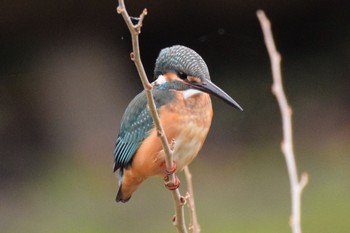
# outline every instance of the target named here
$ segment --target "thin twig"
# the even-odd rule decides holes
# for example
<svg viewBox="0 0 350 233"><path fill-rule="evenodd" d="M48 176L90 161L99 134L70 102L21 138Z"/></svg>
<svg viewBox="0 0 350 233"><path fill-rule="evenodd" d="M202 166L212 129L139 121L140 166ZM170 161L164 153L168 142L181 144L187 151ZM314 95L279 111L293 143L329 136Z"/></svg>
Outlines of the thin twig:
<svg viewBox="0 0 350 233"><path fill-rule="evenodd" d="M127 25L132 38L132 42L133 52L129 55L134 62L141 80L146 93L149 109L151 115L159 136L165 155L166 166L167 170L171 170L173 166L172 151L170 148L169 144L159 118L154 99L152 93L152 86L149 82L144 69L143 65L141 61L139 45L138 37L141 32L141 29L144 18L147 14L147 10L145 8L138 19L138 23L135 25L133 24L129 15L125 7L124 0L118 0L119 4L117 8L117 12L122 15ZM183 233L187 233L184 216L184 211L183 207L185 203L185 199L180 193L178 189L172 191L173 198L175 207L175 216L173 219L173 223L177 228L179 232ZM175 172L167 177L168 182L174 184L175 182Z"/></svg>
<svg viewBox="0 0 350 233"><path fill-rule="evenodd" d="M281 63L281 56L277 50L274 41L271 30L271 23L262 10L258 10L257 14L263 33L265 42L270 59L273 79L272 91L276 98L281 112L283 128L283 140L281 144L281 148L285 158L287 166L290 182L292 211L290 221L290 225L293 233L301 233L301 197L302 191L308 182L308 177L307 173L303 173L299 182L293 147L292 128L291 114L292 116L292 110L288 103L283 87L280 63Z"/></svg>
<svg viewBox="0 0 350 233"><path fill-rule="evenodd" d="M200 233L200 226L199 226L197 217L196 212L194 199L194 195L192 181L192 175L190 171L188 166L185 166L184 171L186 179L188 193L186 194L187 204L189 209L189 213L190 219L189 228L192 232L193 233Z"/></svg>

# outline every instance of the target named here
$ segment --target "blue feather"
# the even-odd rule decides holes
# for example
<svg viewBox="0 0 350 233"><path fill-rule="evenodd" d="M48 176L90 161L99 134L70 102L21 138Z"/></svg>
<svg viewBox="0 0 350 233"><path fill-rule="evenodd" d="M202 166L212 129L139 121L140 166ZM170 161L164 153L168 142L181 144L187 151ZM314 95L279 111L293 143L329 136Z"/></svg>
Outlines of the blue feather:
<svg viewBox="0 0 350 233"><path fill-rule="evenodd" d="M132 165L132 159L133 157L144 140L147 137L154 126L153 121L149 112L147 104L147 99L144 91L139 94L131 101L126 110L123 116L120 131L117 138L114 151L114 171L122 167L122 168L127 167ZM173 100L175 96L172 91L166 90L160 90L154 89L153 94L155 101L157 109ZM122 172L118 175L122 176Z"/></svg>

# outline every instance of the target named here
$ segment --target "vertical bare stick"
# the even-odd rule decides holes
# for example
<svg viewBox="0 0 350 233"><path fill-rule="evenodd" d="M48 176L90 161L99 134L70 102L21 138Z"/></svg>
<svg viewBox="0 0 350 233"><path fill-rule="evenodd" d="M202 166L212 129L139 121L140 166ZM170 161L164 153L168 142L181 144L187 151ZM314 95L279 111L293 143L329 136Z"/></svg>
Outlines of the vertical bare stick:
<svg viewBox="0 0 350 233"><path fill-rule="evenodd" d="M291 195L292 208L291 212L290 225L293 233L301 233L301 194L308 181L308 177L307 173L303 173L299 182L293 147L292 128L291 114L292 116L292 110L287 101L287 99L283 88L281 70L280 66L281 60L281 56L277 50L274 41L271 30L271 23L262 10L258 10L257 14L263 33L265 42L270 59L273 79L272 91L276 98L281 112L283 128L283 140L281 144L281 148L285 158L287 166L290 181Z"/></svg>
<svg viewBox="0 0 350 233"><path fill-rule="evenodd" d="M184 171L186 179L188 193L186 195L187 202L189 210L190 219L189 228L192 232L193 233L200 233L200 227L198 223L196 212L194 199L194 195L192 181L192 175L190 171L188 166L185 166Z"/></svg>
<svg viewBox="0 0 350 233"><path fill-rule="evenodd" d="M131 58L134 62L141 80L146 93L149 109L151 115L159 136L165 154L166 166L169 171L173 166L172 151L170 148L167 138L163 129L160 122L154 99L152 93L152 86L149 82L144 69L143 65L141 61L139 45L138 37L141 32L141 29L144 17L147 15L147 11L145 8L138 19L138 23L135 25L133 24L129 15L125 7L124 0L118 0L119 5L117 8L117 12L122 15L127 25L130 32L132 38L132 42L133 52L130 54ZM187 233L184 216L184 211L183 207L185 203L185 199L180 193L178 189L172 191L173 198L175 207L175 216L172 221L180 233ZM173 174L168 176L168 182L174 184L175 180L175 174Z"/></svg>

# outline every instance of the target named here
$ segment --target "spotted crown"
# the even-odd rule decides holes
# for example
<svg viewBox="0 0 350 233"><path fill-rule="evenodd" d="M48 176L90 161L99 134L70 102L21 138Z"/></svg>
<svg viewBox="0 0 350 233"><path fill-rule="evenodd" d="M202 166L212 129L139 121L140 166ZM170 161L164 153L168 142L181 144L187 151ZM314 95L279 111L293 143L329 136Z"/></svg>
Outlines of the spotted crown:
<svg viewBox="0 0 350 233"><path fill-rule="evenodd" d="M156 61L154 73L155 79L160 75L162 75L167 72L181 72L186 74L190 76L198 77L202 80L210 80L209 72L207 66L205 62L200 55L193 50L184 46L178 45L162 49Z"/></svg>

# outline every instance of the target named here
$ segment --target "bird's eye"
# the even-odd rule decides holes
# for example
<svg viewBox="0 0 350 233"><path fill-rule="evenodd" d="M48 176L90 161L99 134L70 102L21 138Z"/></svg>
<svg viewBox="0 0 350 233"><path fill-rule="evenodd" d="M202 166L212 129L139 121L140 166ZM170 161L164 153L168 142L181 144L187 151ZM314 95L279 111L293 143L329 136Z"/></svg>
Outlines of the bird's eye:
<svg viewBox="0 0 350 233"><path fill-rule="evenodd" d="M185 79L187 79L187 74L186 74L183 72L179 72L177 73L178 77L179 77L184 80Z"/></svg>

